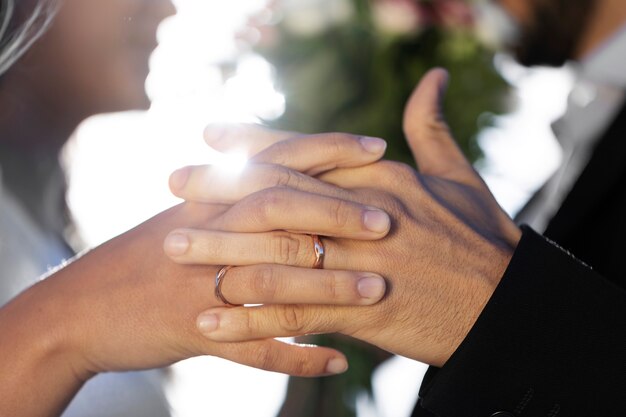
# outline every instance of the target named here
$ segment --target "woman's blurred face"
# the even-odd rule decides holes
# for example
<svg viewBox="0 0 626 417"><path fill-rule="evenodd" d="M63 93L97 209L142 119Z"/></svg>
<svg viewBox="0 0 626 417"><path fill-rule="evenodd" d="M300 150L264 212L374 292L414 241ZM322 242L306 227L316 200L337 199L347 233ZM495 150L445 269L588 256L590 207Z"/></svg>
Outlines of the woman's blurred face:
<svg viewBox="0 0 626 417"><path fill-rule="evenodd" d="M36 62L43 67L48 83L52 84L47 93L62 95L66 103L73 103L89 113L94 113L146 108L149 104L144 85L149 69L149 57L157 45L156 35L157 27L163 19L176 12L170 0L62 0L62 5L51 28L33 52Z"/></svg>

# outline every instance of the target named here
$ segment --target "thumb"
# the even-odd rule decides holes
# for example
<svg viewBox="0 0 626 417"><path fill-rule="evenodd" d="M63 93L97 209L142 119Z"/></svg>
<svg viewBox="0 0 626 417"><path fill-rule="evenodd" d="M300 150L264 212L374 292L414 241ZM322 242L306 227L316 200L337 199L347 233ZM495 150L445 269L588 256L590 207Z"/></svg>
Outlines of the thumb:
<svg viewBox="0 0 626 417"><path fill-rule="evenodd" d="M410 148L421 173L427 175L443 177L447 179L467 183L469 179L473 183L477 176L471 165L467 160L452 137L444 117L442 108L444 95L447 89L449 76L446 70L440 69L435 69L428 72L422 79L409 100L404 113L404 131Z"/></svg>

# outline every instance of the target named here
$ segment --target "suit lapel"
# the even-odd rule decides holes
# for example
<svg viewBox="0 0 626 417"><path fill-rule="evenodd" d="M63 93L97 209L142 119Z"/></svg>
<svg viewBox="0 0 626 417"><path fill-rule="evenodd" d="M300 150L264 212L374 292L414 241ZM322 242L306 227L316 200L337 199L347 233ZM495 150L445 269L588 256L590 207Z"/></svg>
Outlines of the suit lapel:
<svg viewBox="0 0 626 417"><path fill-rule="evenodd" d="M626 173L626 105L621 111L610 128L598 144L590 161L557 213L548 226L545 235L558 242L569 237L570 233L575 233L577 227L585 218L588 213L602 203L603 198L607 196Z"/></svg>

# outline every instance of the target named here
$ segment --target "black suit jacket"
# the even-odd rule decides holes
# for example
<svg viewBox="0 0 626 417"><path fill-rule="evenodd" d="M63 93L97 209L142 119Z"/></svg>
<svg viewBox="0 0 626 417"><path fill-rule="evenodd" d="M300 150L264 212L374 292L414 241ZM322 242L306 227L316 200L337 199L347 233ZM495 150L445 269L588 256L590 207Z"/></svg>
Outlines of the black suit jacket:
<svg viewBox="0 0 626 417"><path fill-rule="evenodd" d="M525 227L522 240L499 286L468 336L443 369L430 369L423 383L413 417L557 417L626 416L626 108L624 108L597 146L591 160L549 226L544 237Z"/></svg>

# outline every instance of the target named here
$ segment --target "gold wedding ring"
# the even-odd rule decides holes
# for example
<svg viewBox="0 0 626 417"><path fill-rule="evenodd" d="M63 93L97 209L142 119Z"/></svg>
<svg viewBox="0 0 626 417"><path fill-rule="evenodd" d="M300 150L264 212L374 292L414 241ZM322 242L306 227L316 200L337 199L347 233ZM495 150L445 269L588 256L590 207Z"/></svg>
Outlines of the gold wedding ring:
<svg viewBox="0 0 626 417"><path fill-rule="evenodd" d="M323 269L324 260L325 256L325 247L321 239L318 235L311 235L314 244L315 260L314 264L313 269Z"/></svg>
<svg viewBox="0 0 626 417"><path fill-rule="evenodd" d="M224 296L222 292L222 285L227 272L231 270L234 266L223 266L217 273L215 279L215 296L227 306L238 306L238 305L230 303Z"/></svg>

